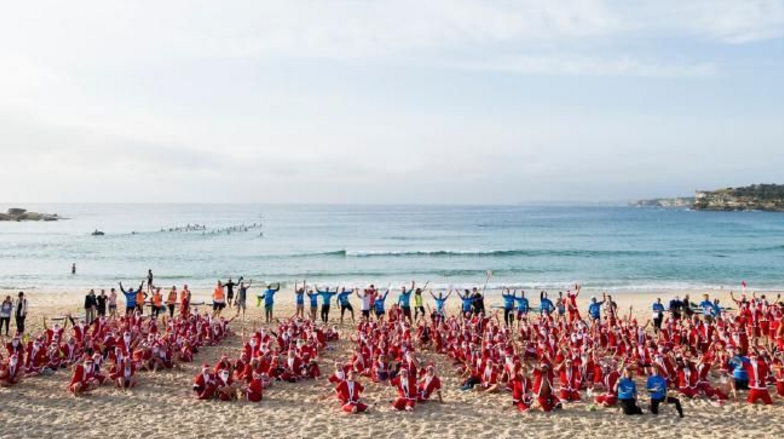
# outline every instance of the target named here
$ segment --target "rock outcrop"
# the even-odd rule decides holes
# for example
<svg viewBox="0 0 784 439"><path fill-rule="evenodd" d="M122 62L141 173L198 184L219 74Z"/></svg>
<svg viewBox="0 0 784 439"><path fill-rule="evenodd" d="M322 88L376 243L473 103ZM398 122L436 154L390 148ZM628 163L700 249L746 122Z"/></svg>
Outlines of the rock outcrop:
<svg viewBox="0 0 784 439"><path fill-rule="evenodd" d="M674 208L691 208L695 202L695 197L678 197L676 198L662 198L643 200L638 200L630 203L631 206L636 207Z"/></svg>
<svg viewBox="0 0 784 439"><path fill-rule="evenodd" d="M0 212L0 221L55 221L63 219L56 214L52 214L33 212L29 212L25 209L19 208L9 208L6 214Z"/></svg>
<svg viewBox="0 0 784 439"><path fill-rule="evenodd" d="M784 185L768 184L761 184L738 188L728 188L712 191L696 191L694 210L719 211L759 211L784 212Z"/></svg>

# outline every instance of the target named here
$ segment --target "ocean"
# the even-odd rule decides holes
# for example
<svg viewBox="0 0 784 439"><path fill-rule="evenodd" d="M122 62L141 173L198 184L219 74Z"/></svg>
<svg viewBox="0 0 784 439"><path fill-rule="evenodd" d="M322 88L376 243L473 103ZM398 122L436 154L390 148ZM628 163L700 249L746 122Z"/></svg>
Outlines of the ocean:
<svg viewBox="0 0 784 439"><path fill-rule="evenodd" d="M291 282L306 279L310 284L351 286L372 283L382 287L429 281L436 288L483 285L490 270L489 288L566 289L577 281L589 289L644 291L737 288L744 279L752 289L777 289L784 286L784 214L757 212L700 212L687 210L597 206L426 206L151 204L54 204L20 206L34 211L55 213L71 219L57 222L0 222L0 289L5 293L19 290L68 291L85 288L108 288L122 281L130 285L143 279L151 268L160 286L189 284L193 289L210 288L217 279L245 277L256 282ZM205 230L167 231L190 224L205 225ZM104 232L105 236L91 236L95 228ZM73 262L77 264L77 275L69 273Z"/></svg>

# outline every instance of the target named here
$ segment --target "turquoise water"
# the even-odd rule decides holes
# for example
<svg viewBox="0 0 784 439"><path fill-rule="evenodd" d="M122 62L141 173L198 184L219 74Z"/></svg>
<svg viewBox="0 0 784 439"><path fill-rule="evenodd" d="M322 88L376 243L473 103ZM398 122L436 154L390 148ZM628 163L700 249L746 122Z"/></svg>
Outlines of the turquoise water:
<svg viewBox="0 0 784 439"><path fill-rule="evenodd" d="M588 287L612 290L651 290L735 287L744 279L751 287L772 289L784 286L784 214L756 212L731 213L613 207L451 206L291 206L269 205L26 205L30 210L57 213L71 220L45 223L0 223L0 290L33 289L51 290L112 286L118 281L141 280L151 267L161 285L189 283L193 287L209 287L219 278L246 276L262 282L303 280L328 284L398 284L409 280L430 281L438 287L483 284L487 270L493 270L490 287L564 288L577 281ZM188 224L206 224L207 231L161 232L161 228L184 226ZM243 232L214 232L234 225L260 223L262 227ZM77 263L78 275L70 275L71 263ZM96 228L106 232L105 236L89 235Z"/></svg>

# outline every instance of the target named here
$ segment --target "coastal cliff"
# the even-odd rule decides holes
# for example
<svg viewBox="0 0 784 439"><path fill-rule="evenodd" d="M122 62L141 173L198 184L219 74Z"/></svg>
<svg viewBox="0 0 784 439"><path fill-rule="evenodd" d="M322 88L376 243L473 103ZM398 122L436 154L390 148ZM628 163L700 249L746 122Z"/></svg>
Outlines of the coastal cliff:
<svg viewBox="0 0 784 439"><path fill-rule="evenodd" d="M697 191L693 197L662 198L632 201L629 205L635 207L674 208L690 208L695 210L712 211L757 211L784 212L784 185L770 184L757 184L749 186L736 188L727 188L710 191Z"/></svg>
<svg viewBox="0 0 784 439"><path fill-rule="evenodd" d="M768 184L760 184L737 188L728 188L712 191L697 191L693 208L697 210L714 211L752 211L750 210L777 212L784 212L784 185Z"/></svg>
<svg viewBox="0 0 784 439"><path fill-rule="evenodd" d="M29 212L25 209L17 208L11 208L5 213L0 213L0 221L55 221L63 219L56 214L50 214L33 212Z"/></svg>

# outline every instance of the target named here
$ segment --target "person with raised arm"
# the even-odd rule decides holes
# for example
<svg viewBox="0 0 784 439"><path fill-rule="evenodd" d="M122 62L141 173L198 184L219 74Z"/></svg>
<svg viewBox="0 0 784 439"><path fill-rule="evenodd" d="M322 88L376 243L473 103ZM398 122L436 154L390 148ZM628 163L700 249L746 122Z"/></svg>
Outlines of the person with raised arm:
<svg viewBox="0 0 784 439"><path fill-rule="evenodd" d="M213 318L219 318L222 311L226 306L226 303L224 287L221 281L218 280L212 294L213 306Z"/></svg>
<svg viewBox="0 0 784 439"><path fill-rule="evenodd" d="M424 287L420 288L416 288L414 292L414 307L415 311L414 316L414 321L417 322L421 318L425 318L426 315L422 295L423 291L427 289L429 282L424 285Z"/></svg>
<svg viewBox="0 0 784 439"><path fill-rule="evenodd" d="M464 289L464 294L460 294L459 289L457 292L458 297L461 299L461 314L463 320L469 318L472 313L474 298L469 289Z"/></svg>
<svg viewBox="0 0 784 439"><path fill-rule="evenodd" d="M412 281L411 288L407 290L405 286L401 286L401 292L398 298L398 303L400 306L404 319L411 323L412 319L410 304L410 297L415 287L415 283L416 282Z"/></svg>
<svg viewBox="0 0 784 439"><path fill-rule="evenodd" d="M546 291L540 291L540 312L542 317L550 316L555 309L553 302L549 299Z"/></svg>
<svg viewBox="0 0 784 439"><path fill-rule="evenodd" d="M125 290L121 281L119 284L120 290L125 297L126 305L126 316L129 316L133 314L137 308L137 291L143 291L143 287L146 281L142 280L137 290L136 291L132 288Z"/></svg>
<svg viewBox="0 0 784 439"><path fill-rule="evenodd" d="M307 297L308 296L310 308L310 320L315 323L318 317L318 300L319 294L311 288L306 293Z"/></svg>
<svg viewBox="0 0 784 439"><path fill-rule="evenodd" d="M231 307L235 306L234 298L235 300L234 288L239 285L238 283L233 281L231 277L229 277L227 282L223 284L226 290L226 294L227 306L231 308ZM242 282L243 279L242 275L237 282Z"/></svg>
<svg viewBox="0 0 784 439"><path fill-rule="evenodd" d="M321 291L317 285L316 290L318 294L322 300L321 315L321 319L324 324L328 323L329 321L330 305L332 297L338 294L338 290L337 286L334 292L331 292L328 286L326 290Z"/></svg>
<svg viewBox="0 0 784 439"><path fill-rule="evenodd" d="M297 281L295 281L294 288L295 299L296 311L295 315L300 318L304 320L304 299L306 288L305 282L299 287Z"/></svg>
<svg viewBox="0 0 784 439"><path fill-rule="evenodd" d="M445 304L449 297L453 293L451 288L445 297L443 292L439 292L438 298L430 290L430 294L433 299L435 303L435 312L437 316L441 319L445 319Z"/></svg>
<svg viewBox="0 0 784 439"><path fill-rule="evenodd" d="M264 301L265 319L266 323L272 323L274 316L274 298L275 294L279 291L281 287L279 281L273 289L272 284L268 284L265 291L261 297Z"/></svg>
<svg viewBox="0 0 784 439"><path fill-rule="evenodd" d="M529 300L525 296L525 291L521 289L521 296L519 297L516 296L516 290L512 293L515 297L515 301L517 312L517 314L518 328L525 317L526 320L530 309Z"/></svg>
<svg viewBox="0 0 784 439"><path fill-rule="evenodd" d="M251 287L253 282L251 280L247 282L240 280L236 299L235 300L235 305L237 309L236 316L239 316L241 312L244 320L247 307L247 301L248 291Z"/></svg>
<svg viewBox="0 0 784 439"><path fill-rule="evenodd" d="M599 326L601 325L601 315L602 307L606 301L606 294L603 293L603 299L599 302L595 296L591 296L591 301L588 308L588 314L592 321L594 325Z"/></svg>
<svg viewBox="0 0 784 439"><path fill-rule="evenodd" d="M340 307L340 323L343 324L345 312L349 310L351 317L353 324L355 321L354 310L349 300L350 296L356 291L353 289L346 289L344 286L341 291L337 296L337 301Z"/></svg>
<svg viewBox="0 0 784 439"><path fill-rule="evenodd" d="M374 311L377 321L382 321L386 312L385 309L385 301L390 291L388 288L382 296L379 292L377 295L374 302Z"/></svg>
<svg viewBox="0 0 784 439"><path fill-rule="evenodd" d="M503 303L504 317L504 322L507 327L514 326L514 313L515 297L515 293L511 293L509 289L504 287L501 292L502 297L504 304Z"/></svg>

